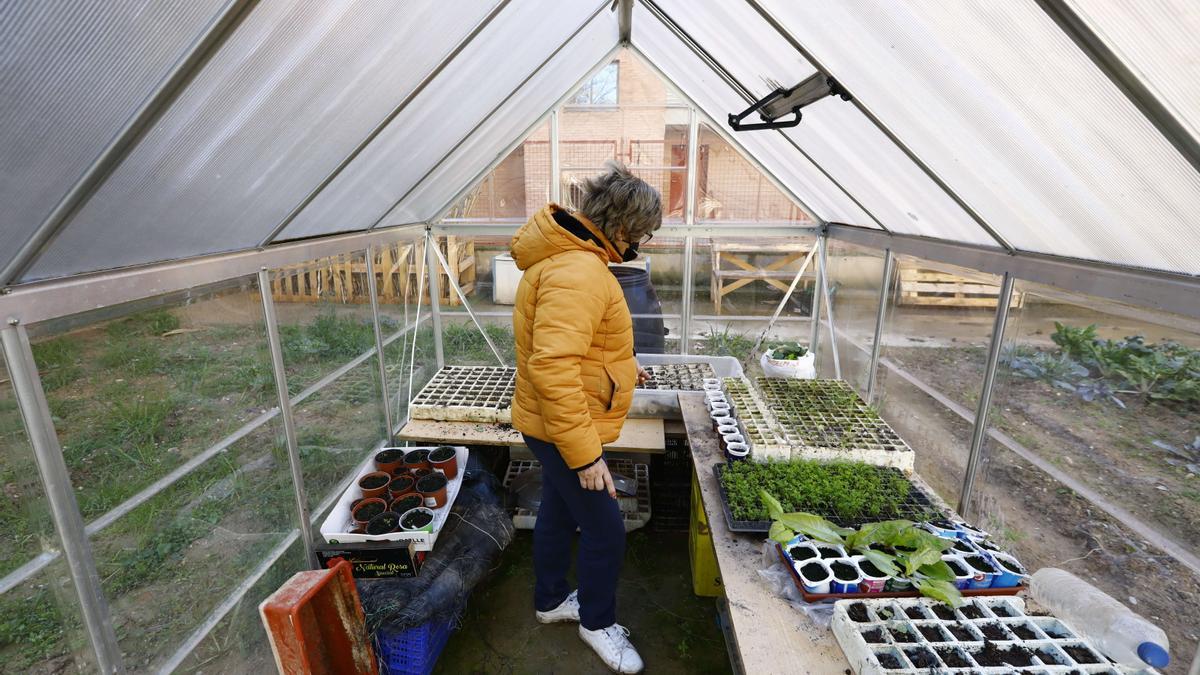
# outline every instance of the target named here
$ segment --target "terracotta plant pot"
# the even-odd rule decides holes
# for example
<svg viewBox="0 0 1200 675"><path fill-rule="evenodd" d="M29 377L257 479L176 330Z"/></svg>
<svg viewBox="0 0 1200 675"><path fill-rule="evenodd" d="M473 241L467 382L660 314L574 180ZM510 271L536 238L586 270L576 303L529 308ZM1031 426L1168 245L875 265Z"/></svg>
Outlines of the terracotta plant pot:
<svg viewBox="0 0 1200 675"><path fill-rule="evenodd" d="M431 531L435 517L433 511L428 508L422 507L417 507L406 512L401 516L400 527L402 531L410 532L415 531Z"/></svg>
<svg viewBox="0 0 1200 675"><path fill-rule="evenodd" d="M377 470L391 474L403 465L405 454L404 448L386 448L375 454L374 460Z"/></svg>
<svg viewBox="0 0 1200 675"><path fill-rule="evenodd" d="M366 526L366 534L371 535L382 535L397 531L399 529L400 515L390 511L386 511L373 517Z"/></svg>
<svg viewBox="0 0 1200 675"><path fill-rule="evenodd" d="M402 476L410 476L413 474L409 469L402 465L401 465L389 474L394 478Z"/></svg>
<svg viewBox="0 0 1200 675"><path fill-rule="evenodd" d="M434 473L432 469L426 468L420 468L412 470L411 475L418 481L425 476L429 475Z"/></svg>
<svg viewBox="0 0 1200 675"><path fill-rule="evenodd" d="M364 526L375 516L387 510L387 502L380 498L368 498L363 500L352 509L352 519L355 524L360 527Z"/></svg>
<svg viewBox="0 0 1200 675"><path fill-rule="evenodd" d="M415 490L416 479L410 475L401 475L392 479L388 486L388 492L392 501L409 494L413 494L417 491Z"/></svg>
<svg viewBox="0 0 1200 675"><path fill-rule="evenodd" d="M391 503L390 508L391 511L402 514L414 508L421 507L424 503L424 498L419 494L415 493L411 493L398 498Z"/></svg>
<svg viewBox="0 0 1200 675"><path fill-rule="evenodd" d="M405 456L404 463L404 467L412 471L419 469L431 469L428 461L429 449L416 449L408 452Z"/></svg>
<svg viewBox="0 0 1200 675"><path fill-rule="evenodd" d="M431 508L439 508L445 505L447 498L447 490L448 480L445 475L438 473L432 473L417 480L417 490L425 500L425 506Z"/></svg>
<svg viewBox="0 0 1200 675"><path fill-rule="evenodd" d="M457 456L457 452L455 448L447 446L439 446L431 451L429 455L429 461L433 469L442 471L448 479L453 479L458 475Z"/></svg>
<svg viewBox="0 0 1200 675"><path fill-rule="evenodd" d="M364 498L368 498L379 497L385 494L388 484L391 480L390 474L378 471L369 473L359 479L358 485L362 491Z"/></svg>

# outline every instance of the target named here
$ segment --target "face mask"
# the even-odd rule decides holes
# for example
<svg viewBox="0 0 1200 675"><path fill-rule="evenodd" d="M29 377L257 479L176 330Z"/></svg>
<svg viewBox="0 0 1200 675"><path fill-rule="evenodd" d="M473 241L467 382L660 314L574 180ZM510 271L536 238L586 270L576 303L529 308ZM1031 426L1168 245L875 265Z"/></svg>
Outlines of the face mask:
<svg viewBox="0 0 1200 675"><path fill-rule="evenodd" d="M630 262L637 258L639 254L638 251L640 244L636 242L630 244L622 254L622 258L623 262Z"/></svg>

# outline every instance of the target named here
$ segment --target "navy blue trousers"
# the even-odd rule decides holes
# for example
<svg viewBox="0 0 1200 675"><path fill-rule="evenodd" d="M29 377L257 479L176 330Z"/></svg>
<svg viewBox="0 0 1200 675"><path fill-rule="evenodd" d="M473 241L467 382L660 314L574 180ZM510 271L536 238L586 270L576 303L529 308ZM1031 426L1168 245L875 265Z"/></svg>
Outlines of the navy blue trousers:
<svg viewBox="0 0 1200 675"><path fill-rule="evenodd" d="M605 491L587 490L580 485L578 474L566 465L555 445L526 435L525 442L542 465L542 500L534 531L535 608L539 611L548 611L558 606L570 593L567 576L571 563L572 543L577 526L580 532L576 572L582 626L590 631L604 628L616 623L616 589L625 546L625 529L618 502Z"/></svg>

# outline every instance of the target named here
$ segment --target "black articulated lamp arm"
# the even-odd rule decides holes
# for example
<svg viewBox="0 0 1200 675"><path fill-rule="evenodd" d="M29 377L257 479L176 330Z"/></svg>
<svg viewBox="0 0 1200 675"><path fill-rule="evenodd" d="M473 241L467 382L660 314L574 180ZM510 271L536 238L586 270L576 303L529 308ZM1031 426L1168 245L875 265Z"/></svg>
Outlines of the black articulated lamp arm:
<svg viewBox="0 0 1200 675"><path fill-rule="evenodd" d="M778 88L740 113L728 115L729 126L735 131L744 131L796 127L802 119L801 109L828 96L837 96L845 100L851 100L851 95L838 82L828 75L818 72L810 76L791 88ZM743 123L743 119L757 111L763 122Z"/></svg>

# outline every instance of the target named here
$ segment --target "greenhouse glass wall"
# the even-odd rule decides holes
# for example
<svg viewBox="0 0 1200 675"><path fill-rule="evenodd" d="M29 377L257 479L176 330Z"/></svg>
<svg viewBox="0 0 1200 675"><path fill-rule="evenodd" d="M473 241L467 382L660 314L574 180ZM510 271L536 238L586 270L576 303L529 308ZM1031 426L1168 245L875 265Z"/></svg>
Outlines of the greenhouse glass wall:
<svg viewBox="0 0 1200 675"><path fill-rule="evenodd" d="M845 379L916 451L916 472L949 504L998 538L1032 568L1059 566L1081 575L1165 629L1180 674L1200 642L1200 233L1200 75L1194 42L1200 15L1177 1L1150 8L1083 2L842 3L625 1L410 3L166 2L122 1L80 12L71 2L11 3L0 9L0 50L11 76L1 79L0 310L4 360L0 375L0 520L0 672L248 672L273 666L256 607L290 575L313 566L313 532L375 448L393 443L415 394L445 365L513 365L512 304L520 272L507 254L512 233L547 202L576 206L582 180L618 160L661 193L664 223L633 266L648 272L655 299L632 314L652 335L642 352L735 357L753 378L763 346L798 340L816 352L819 377ZM735 133L727 116L818 73L834 79L846 94L811 102L793 127Z"/></svg>

